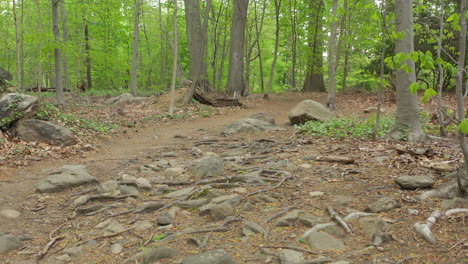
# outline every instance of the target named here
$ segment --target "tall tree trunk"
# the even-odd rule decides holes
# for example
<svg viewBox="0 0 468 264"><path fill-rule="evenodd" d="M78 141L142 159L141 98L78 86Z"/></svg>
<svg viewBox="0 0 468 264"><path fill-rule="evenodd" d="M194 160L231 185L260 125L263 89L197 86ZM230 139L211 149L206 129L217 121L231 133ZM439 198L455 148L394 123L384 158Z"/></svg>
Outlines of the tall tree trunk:
<svg viewBox="0 0 468 264"><path fill-rule="evenodd" d="M438 111L438 118L440 130L440 136L444 137L448 135L447 134L444 123L445 123L444 118L444 108L442 98L442 91L444 84L444 70L441 63L439 60L438 66L439 77L438 78L438 93L437 97ZM440 60L442 59L441 56L442 45L444 26L444 0L441 0L440 6L439 23L439 35L438 39L437 58Z"/></svg>
<svg viewBox="0 0 468 264"><path fill-rule="evenodd" d="M18 20L17 9L16 0L13 0L13 14L15 26L15 35L16 41L15 39L16 47L16 54L17 74L17 84L19 89L22 90L23 88L23 84L22 73L23 69L22 60L22 41L19 22Z"/></svg>
<svg viewBox="0 0 468 264"><path fill-rule="evenodd" d="M52 0L52 6L53 32L55 41L55 45L57 45L54 50L55 58L55 66L56 92L57 102L60 107L64 107L65 105L64 94L63 89L62 66L62 57L61 48L57 47L60 41L59 21L58 16L58 5L61 0Z"/></svg>
<svg viewBox="0 0 468 264"><path fill-rule="evenodd" d="M332 17L333 21L331 27L330 37L329 41L328 60L329 83L328 96L328 101L327 105L331 110L335 110L336 108L336 69L335 52L336 54L335 45L336 47L337 23L337 19L336 19L338 4L338 0L333 0L332 13Z"/></svg>
<svg viewBox="0 0 468 264"><path fill-rule="evenodd" d="M291 45L292 49L292 59L291 78L291 86L292 90L296 90L296 75L297 53L297 24L297 0L290 0L290 4L291 12L290 11L291 19L291 29L292 41Z"/></svg>
<svg viewBox="0 0 468 264"><path fill-rule="evenodd" d="M457 109L458 117L458 121L460 122L465 119L465 114L463 92L463 85L465 65L466 49L466 36L467 26L465 16L466 18L466 0L460 0L459 4L460 14L460 27L459 50L458 67L457 71L456 82ZM466 141L465 134L460 130L458 130L458 136L459 142L461 146L464 159L465 172L468 172L468 145Z"/></svg>
<svg viewBox="0 0 468 264"><path fill-rule="evenodd" d="M245 33L245 29L248 5L250 0L238 0L234 2L234 9L232 21L231 35L230 56L229 71L227 89L228 94L233 97L236 98L243 96L245 88L244 77L244 55Z"/></svg>
<svg viewBox="0 0 468 264"><path fill-rule="evenodd" d="M407 72L402 69L397 70L396 75L396 90L397 109L395 126L390 133L390 137L398 139L406 139L409 141L416 141L424 139L424 134L422 130L419 112L419 108L417 95L411 93L410 88L409 90L410 85L416 81L415 70L415 64L413 60L409 59L404 62L411 70L411 72ZM395 54L402 53L411 54L414 50L414 35L412 11L412 0L395 0L396 32L400 32L404 33L404 39L396 38Z"/></svg>
<svg viewBox="0 0 468 264"><path fill-rule="evenodd" d="M38 44L38 54L37 75L37 90L40 96L41 93L43 81L42 57L42 48L43 44L42 39L42 35L43 31L42 26L42 20L41 7L40 0L36 0L36 6L38 14L38 29L37 27L39 37L38 38L39 43Z"/></svg>
<svg viewBox="0 0 468 264"><path fill-rule="evenodd" d="M178 58L178 20L177 16L178 10L177 0L174 0L174 34L173 55L173 65L172 69L171 90L170 103L169 110L169 114L173 116L174 110L174 104L175 90L177 74Z"/></svg>
<svg viewBox="0 0 468 264"><path fill-rule="evenodd" d="M136 96L137 94L137 86L138 64L138 59L139 37L139 25L140 13L141 5L143 0L136 0L135 7L134 27L133 38L133 46L132 61L131 82L131 91L132 95Z"/></svg>
<svg viewBox="0 0 468 264"><path fill-rule="evenodd" d="M324 92L325 90L324 80L322 68L323 64L323 48L324 36L322 27L323 25L323 20L324 4L323 0L315 1L310 4L311 16L314 16L314 20L309 27L309 36L313 36L313 39L309 40L311 51L308 57L307 65L307 69L305 79L302 91L305 92Z"/></svg>
<svg viewBox="0 0 468 264"><path fill-rule="evenodd" d="M274 56L272 64L270 70L270 74L268 83L267 88L267 92L264 96L264 98L268 100L269 98L269 94L271 93L271 89L273 84L273 80L276 62L277 61L279 44L279 32L280 28L279 19L281 3L281 0L275 0L275 15L276 13L275 19L276 23L275 38L275 45Z"/></svg>
<svg viewBox="0 0 468 264"><path fill-rule="evenodd" d="M67 44L68 40L68 32L67 13L65 1L66 0L61 0L61 4L60 7L62 24L63 32L62 31L63 39L63 43ZM69 73L69 63L68 56L66 50L63 54L63 64L64 82L64 86L65 90L67 90L71 88L71 83Z"/></svg>
<svg viewBox="0 0 468 264"><path fill-rule="evenodd" d="M198 85L205 91L209 91L209 83L207 73L207 67L205 57L207 26L209 10L211 6L211 0L207 1L203 26L201 22L200 1L198 0L184 0L187 37L190 61L189 62L189 75L191 80L194 81L198 80Z"/></svg>
<svg viewBox="0 0 468 264"><path fill-rule="evenodd" d="M86 88L87 90L92 89L92 78L91 63L90 44L89 35L89 31L87 19L84 19L84 33L85 45L85 49L86 59L85 57L86 71L87 83Z"/></svg>

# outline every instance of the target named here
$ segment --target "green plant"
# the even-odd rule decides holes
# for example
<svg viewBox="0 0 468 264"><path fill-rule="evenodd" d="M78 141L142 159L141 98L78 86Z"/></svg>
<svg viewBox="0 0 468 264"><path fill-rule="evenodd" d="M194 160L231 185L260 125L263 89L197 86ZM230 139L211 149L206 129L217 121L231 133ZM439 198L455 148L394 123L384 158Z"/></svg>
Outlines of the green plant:
<svg viewBox="0 0 468 264"><path fill-rule="evenodd" d="M159 241L165 238L166 237L168 236L165 234L160 234L158 235L153 237L153 241Z"/></svg>

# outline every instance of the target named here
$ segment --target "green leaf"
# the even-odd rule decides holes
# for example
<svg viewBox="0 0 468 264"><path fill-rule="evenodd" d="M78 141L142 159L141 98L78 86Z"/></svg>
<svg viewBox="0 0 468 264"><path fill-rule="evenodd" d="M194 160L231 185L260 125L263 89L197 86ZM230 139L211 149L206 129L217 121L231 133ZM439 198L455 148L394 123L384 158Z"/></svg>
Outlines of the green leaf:
<svg viewBox="0 0 468 264"><path fill-rule="evenodd" d="M412 70L407 64L403 64L401 67L401 69L407 73L411 73L412 71Z"/></svg>
<svg viewBox="0 0 468 264"><path fill-rule="evenodd" d="M423 103L427 103L432 97L437 96L438 92L431 88L427 89L426 89L424 93L424 97L422 99Z"/></svg>
<svg viewBox="0 0 468 264"><path fill-rule="evenodd" d="M458 14L453 14L447 18L447 22L455 21L453 20L458 17Z"/></svg>
<svg viewBox="0 0 468 264"><path fill-rule="evenodd" d="M411 92L411 93L416 94L419 89L420 88L419 83L415 82L413 82L410 86L409 88Z"/></svg>
<svg viewBox="0 0 468 264"><path fill-rule="evenodd" d="M467 119L463 119L458 126L458 130L465 134L468 134L468 121Z"/></svg>

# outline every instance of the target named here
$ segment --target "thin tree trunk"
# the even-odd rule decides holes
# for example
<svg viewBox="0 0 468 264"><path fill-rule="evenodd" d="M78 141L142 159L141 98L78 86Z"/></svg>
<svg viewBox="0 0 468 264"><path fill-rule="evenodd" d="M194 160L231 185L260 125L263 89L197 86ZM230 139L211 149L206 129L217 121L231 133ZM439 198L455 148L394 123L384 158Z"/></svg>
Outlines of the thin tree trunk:
<svg viewBox="0 0 468 264"><path fill-rule="evenodd" d="M177 0L174 0L174 34L173 55L173 65L172 69L171 90L170 102L169 111L169 115L173 115L174 111L174 104L175 90L177 74L178 58L178 17L177 19L178 13L178 9Z"/></svg>
<svg viewBox="0 0 468 264"><path fill-rule="evenodd" d="M85 49L86 59L85 57L86 71L87 83L86 90L92 89L92 80L91 63L90 44L89 36L89 32L88 23L86 19L84 19L84 33L85 45Z"/></svg>
<svg viewBox="0 0 468 264"><path fill-rule="evenodd" d="M444 70L440 61L438 64L439 79L438 82L438 93L437 97L438 109L438 118L440 129L440 136L444 137L448 136L445 128L444 112L444 108L442 98L442 91L444 83ZM444 0L441 0L440 6L439 25L439 35L438 39L437 58L442 59L441 56L442 45L444 26Z"/></svg>
<svg viewBox="0 0 468 264"><path fill-rule="evenodd" d="M291 8L292 9L290 13L291 15L291 24L292 44L291 42L292 50L292 60L291 79L291 86L292 90L296 90L296 73L297 53L297 35L296 31L297 23L297 0L293 0L293 5L290 0L290 4Z"/></svg>
<svg viewBox="0 0 468 264"><path fill-rule="evenodd" d="M62 3L61 3L60 7L62 24L63 32L62 31L63 39L63 43L66 45L68 41L68 36L67 13L65 1L66 0L61 0ZM65 90L69 90L71 87L71 83L69 73L69 63L68 56L66 50L63 54L63 61L64 85L65 83L64 88Z"/></svg>
<svg viewBox="0 0 468 264"><path fill-rule="evenodd" d="M346 20L348 5L348 0L344 0L343 6L344 10L344 12L341 18L340 25L340 30L339 32L337 50L335 58L335 70L339 67L341 55L342 51L341 53L343 42L344 37L345 39L344 33L346 29Z"/></svg>
<svg viewBox="0 0 468 264"><path fill-rule="evenodd" d="M20 26L19 23L18 19L17 10L16 0L12 0L13 6L13 14L15 26L15 35L16 41L15 39L16 47L16 54L17 74L17 83L19 90L23 90L22 69L22 55L21 34L19 26Z"/></svg>
<svg viewBox="0 0 468 264"><path fill-rule="evenodd" d="M460 122L465 119L465 114L463 92L464 69L465 65L466 47L466 36L467 26L465 16L466 18L466 0L460 0L459 6L460 12L460 27L459 50L458 67L456 79L456 87L457 105L458 121ZM468 145L466 141L465 134L460 130L458 130L458 137L462 150L464 161L465 171L468 172Z"/></svg>
<svg viewBox="0 0 468 264"><path fill-rule="evenodd" d="M37 76L37 89L40 97L42 88L43 80L42 58L42 48L43 44L42 39L42 35L43 31L42 26L42 20L41 7L40 0L36 0L36 4L38 15L38 36L39 34L38 41L39 39L38 48L38 55Z"/></svg>
<svg viewBox="0 0 468 264"><path fill-rule="evenodd" d="M336 75L335 56L335 52L337 28L337 24L336 19L338 4L338 0L333 0L332 15L333 22L331 28L329 44L328 59L329 82L328 99L328 107L332 110L336 110Z"/></svg>
<svg viewBox="0 0 468 264"><path fill-rule="evenodd" d="M65 103L63 89L62 66L62 57L61 48L55 46L54 52L55 58L56 92L57 102L60 107L64 107ZM56 44L57 46L60 41L59 21L58 16L58 5L61 0L52 0L52 5L53 33Z"/></svg>
<svg viewBox="0 0 468 264"><path fill-rule="evenodd" d="M136 96L137 94L137 87L138 59L139 37L139 27L140 11L141 5L143 0L136 0L135 13L134 22L133 43L132 63L131 82L131 91L132 95Z"/></svg>
<svg viewBox="0 0 468 264"><path fill-rule="evenodd" d="M279 16L281 4L281 0L275 0L275 8L276 20L275 41L275 45L274 56L272 64L270 70L270 74L268 83L267 88L267 92L264 96L264 100L265 99L269 100L269 94L271 93L271 89L273 84L273 80L276 62L277 61L279 44L279 33L280 27L279 20Z"/></svg>

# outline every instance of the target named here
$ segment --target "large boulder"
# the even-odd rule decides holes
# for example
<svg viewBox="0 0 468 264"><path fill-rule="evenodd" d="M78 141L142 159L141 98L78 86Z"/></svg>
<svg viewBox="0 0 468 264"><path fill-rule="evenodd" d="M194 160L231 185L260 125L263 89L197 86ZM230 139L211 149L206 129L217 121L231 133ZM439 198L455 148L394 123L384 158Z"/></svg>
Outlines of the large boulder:
<svg viewBox="0 0 468 264"><path fill-rule="evenodd" d="M333 113L329 109L323 105L315 101L311 100L304 100L298 104L292 109L290 110L289 115L289 119L292 125L298 124L302 124L308 121L325 121L332 117Z"/></svg>
<svg viewBox="0 0 468 264"><path fill-rule="evenodd" d="M33 119L25 119L17 122L14 128L14 133L16 137L22 140L30 142L36 141L41 142L47 143L53 145L62 145L67 146L76 144L75 136L72 131L66 128L56 124L51 123L46 121Z"/></svg>
<svg viewBox="0 0 468 264"><path fill-rule="evenodd" d="M144 101L147 98L143 97L136 97L129 93L125 93L118 96L109 98L105 102L105 104L111 105L112 104L119 104L136 103Z"/></svg>
<svg viewBox="0 0 468 264"><path fill-rule="evenodd" d="M98 179L94 176L90 175L86 167L82 165L66 165L52 172L44 179L39 182L36 187L37 191L44 193L60 192L66 189L78 186L89 184L95 184L99 183Z"/></svg>
<svg viewBox="0 0 468 264"><path fill-rule="evenodd" d="M36 97L23 94L15 93L8 93L0 98L0 128L6 128L10 126L14 122L22 118L26 118L34 116L38 112L39 108L38 101Z"/></svg>
<svg viewBox="0 0 468 264"><path fill-rule="evenodd" d="M203 158L201 159L197 162L192 170L192 175L196 178L205 178L219 176L224 172L224 164L222 159L215 154L214 153L210 153Z"/></svg>
<svg viewBox="0 0 468 264"><path fill-rule="evenodd" d="M1 67L0 68L0 88L2 88L7 87L9 82L12 81L13 77L10 72Z"/></svg>

